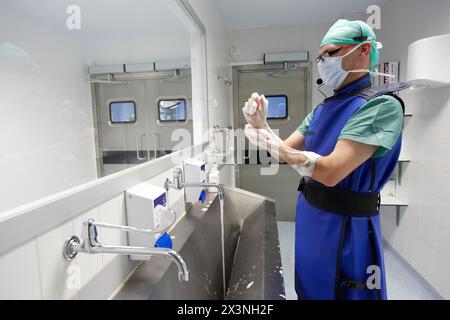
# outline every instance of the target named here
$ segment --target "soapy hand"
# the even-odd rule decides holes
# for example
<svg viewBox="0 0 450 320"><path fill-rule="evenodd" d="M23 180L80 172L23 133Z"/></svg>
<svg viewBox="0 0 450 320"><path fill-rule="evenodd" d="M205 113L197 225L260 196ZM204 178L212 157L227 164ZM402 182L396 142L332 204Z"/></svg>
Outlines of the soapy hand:
<svg viewBox="0 0 450 320"><path fill-rule="evenodd" d="M252 144L259 147L271 152L278 161L280 159L275 156L279 154L279 148L281 143L282 143L281 139L277 139L277 136L272 135L268 130L264 128L260 129L254 128L251 124L246 124L244 131L246 136Z"/></svg>
<svg viewBox="0 0 450 320"><path fill-rule="evenodd" d="M308 160L301 151L293 149L285 144L273 131L268 128L257 129L252 127L251 125L247 124L245 128L245 133L250 142L255 145L270 152L271 155L278 161L282 160L286 162L291 165L301 165L305 164Z"/></svg>
<svg viewBox="0 0 450 320"><path fill-rule="evenodd" d="M257 93L253 93L244 106L242 110L245 118L252 127L257 129L267 127L266 118L267 118L268 102L264 95L260 95Z"/></svg>
<svg viewBox="0 0 450 320"><path fill-rule="evenodd" d="M269 128L255 129L250 125L246 125L245 130L245 134L251 143L270 152L271 156L280 162L280 159L286 162L302 176L311 177L316 166L316 162L321 156L313 152L301 151L292 148L287 145Z"/></svg>

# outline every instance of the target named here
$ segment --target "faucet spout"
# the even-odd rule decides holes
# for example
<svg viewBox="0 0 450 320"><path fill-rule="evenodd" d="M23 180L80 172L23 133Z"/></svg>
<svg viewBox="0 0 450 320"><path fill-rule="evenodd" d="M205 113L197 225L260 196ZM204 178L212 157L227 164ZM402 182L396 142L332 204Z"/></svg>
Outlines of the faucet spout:
<svg viewBox="0 0 450 320"><path fill-rule="evenodd" d="M125 246L109 246L105 245L100 247L95 250L100 253L109 253L127 255L139 255L160 256L167 257L173 261L177 265L178 269L179 281L189 281L189 271L186 263L182 257L175 250L164 248L135 247Z"/></svg>

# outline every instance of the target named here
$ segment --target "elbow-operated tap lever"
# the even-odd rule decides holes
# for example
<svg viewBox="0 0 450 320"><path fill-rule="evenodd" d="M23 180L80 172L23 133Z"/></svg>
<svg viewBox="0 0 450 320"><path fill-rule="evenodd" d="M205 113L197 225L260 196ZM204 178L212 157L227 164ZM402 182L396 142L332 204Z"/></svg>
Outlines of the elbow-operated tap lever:
<svg viewBox="0 0 450 320"><path fill-rule="evenodd" d="M137 255L160 256L168 257L175 262L179 270L179 281L189 281L189 273L187 265L183 259L175 250L164 248L143 247L125 246L114 246L101 244L98 240L98 228L103 228L116 229L127 232L135 232L151 234L156 233L156 230L141 229L125 226L95 222L93 219L88 219L83 222L81 239L74 235L67 239L64 245L64 257L68 260L72 260L80 252L91 254L102 253L108 253L126 255Z"/></svg>

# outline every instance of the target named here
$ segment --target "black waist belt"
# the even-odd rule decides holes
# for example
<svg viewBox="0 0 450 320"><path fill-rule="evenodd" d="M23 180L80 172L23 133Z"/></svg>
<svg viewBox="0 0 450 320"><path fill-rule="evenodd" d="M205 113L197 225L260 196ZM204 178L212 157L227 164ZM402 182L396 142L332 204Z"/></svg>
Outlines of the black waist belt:
<svg viewBox="0 0 450 320"><path fill-rule="evenodd" d="M315 183L308 179L302 178L298 187L298 191L302 192L307 202L312 206L322 210L342 215L361 217L367 217L379 215L380 197L379 192L353 192L345 190L341 190L334 188L328 188Z"/></svg>

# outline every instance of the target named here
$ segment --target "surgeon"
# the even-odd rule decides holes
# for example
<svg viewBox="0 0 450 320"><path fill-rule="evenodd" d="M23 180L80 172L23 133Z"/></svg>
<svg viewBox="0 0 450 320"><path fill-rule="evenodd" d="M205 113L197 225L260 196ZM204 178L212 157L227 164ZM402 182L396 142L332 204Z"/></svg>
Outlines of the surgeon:
<svg viewBox="0 0 450 320"><path fill-rule="evenodd" d="M324 83L334 89L334 95L326 99L314 109L292 135L283 141L271 130L266 121L268 104L264 96L253 94L242 109L248 122L245 131L247 137L254 144L269 151L274 159L289 163L300 175L299 192L296 209L295 250L295 287L299 299L376 300L387 299L385 272L379 212L380 200L380 191L392 175L398 161L401 147L404 112L403 102L395 93L407 88L408 84L398 83L376 87L372 86L371 75L376 73L381 45L370 27L362 21L351 21L340 19L333 25L323 39L316 62L320 76Z"/></svg>

